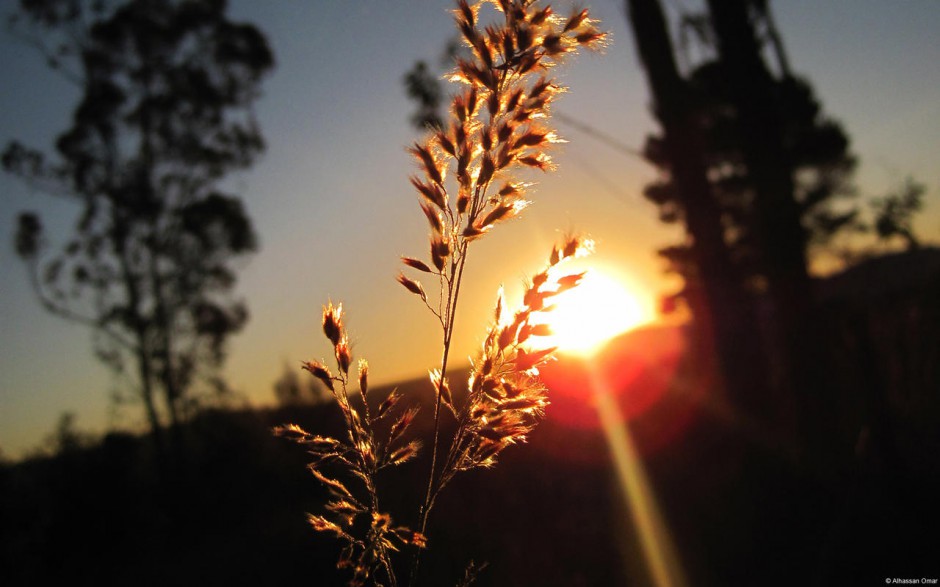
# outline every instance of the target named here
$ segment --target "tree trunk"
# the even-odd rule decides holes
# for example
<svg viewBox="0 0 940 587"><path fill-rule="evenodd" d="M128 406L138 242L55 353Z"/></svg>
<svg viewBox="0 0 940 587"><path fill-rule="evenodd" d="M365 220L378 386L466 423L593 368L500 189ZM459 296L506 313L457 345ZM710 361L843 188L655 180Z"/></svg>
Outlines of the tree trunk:
<svg viewBox="0 0 940 587"><path fill-rule="evenodd" d="M627 0L628 13L639 55L647 75L653 99L655 115L660 122L671 172L684 212L687 233L692 237L692 255L700 277L703 301L695 317L705 344L714 350L727 392L736 407L752 417L764 417L763 398L766 389L764 359L751 301L743 291L736 270L731 263L724 237L719 208L712 194L703 157L703 140L694 115L694 104L690 102L690 93L677 68L665 18L658 0Z"/></svg>
<svg viewBox="0 0 940 587"><path fill-rule="evenodd" d="M760 249L761 269L767 279L767 292L773 306L777 351L780 361L781 389L796 399L795 429L805 451L810 448L817 453L825 449L826 385L823 352L813 331L811 283L807 271L806 252L807 234L801 223L801 211L794 194L793 164L787 158L783 125L775 91L775 82L763 59L750 16L748 0L707 0L717 40L720 60L734 106L737 112L744 148L745 162L755 190L756 231Z"/></svg>
<svg viewBox="0 0 940 587"><path fill-rule="evenodd" d="M154 397L152 368L148 354L143 348L139 346L136 358L141 386L141 394L158 458L162 460L165 455L165 443L162 426Z"/></svg>

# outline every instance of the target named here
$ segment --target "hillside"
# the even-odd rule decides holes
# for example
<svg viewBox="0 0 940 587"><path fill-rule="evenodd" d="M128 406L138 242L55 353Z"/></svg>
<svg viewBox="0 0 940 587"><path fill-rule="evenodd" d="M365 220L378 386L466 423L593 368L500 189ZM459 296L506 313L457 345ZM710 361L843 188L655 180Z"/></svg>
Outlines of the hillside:
<svg viewBox="0 0 940 587"><path fill-rule="evenodd" d="M525 446L509 448L493 470L466 474L443 495L429 532L432 542L423 567L429 585L454 585L470 560L489 563L476 585L647 585L646 567L629 511L609 463L609 451L593 410L590 379L605 381L630 429L691 585L727 585L760 576L763 584L791 584L809 571L820 577L858 577L930 568L937 545L936 477L903 484L883 478L858 479L852 499L845 502L781 455L744 450L756 442L725 419L713 385L684 358L681 330L647 327L614 340L593 365L566 356L543 370L554 399L546 419ZM56 582L135 585L343 584L334 569L337 544L307 528L303 513L316 510L324 493L306 469L303 450L269 434L271 426L290 421L325 433L337 426L337 413L331 404L256 411L206 411L184 429L185 448L176 464L160 475L146 438L110 434L95 446L0 468L0 584L11 586ZM391 498L382 506L405 519L415 510L427 461L420 459L393 472L386 480ZM401 383L398 390L429 404L431 387L422 379ZM417 424L428 431L430 409ZM768 531L753 534L755 523Z"/></svg>

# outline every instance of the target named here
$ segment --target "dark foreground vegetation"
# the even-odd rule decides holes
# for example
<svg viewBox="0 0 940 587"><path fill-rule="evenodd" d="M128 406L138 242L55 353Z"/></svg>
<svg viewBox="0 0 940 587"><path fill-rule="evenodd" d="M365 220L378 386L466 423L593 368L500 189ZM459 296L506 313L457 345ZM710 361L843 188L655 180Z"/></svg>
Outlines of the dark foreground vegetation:
<svg viewBox="0 0 940 587"><path fill-rule="evenodd" d="M827 400L836 404L832 443L817 448L831 452L829 469L817 471L723 411L721 396L704 367L695 365L681 346L682 333L664 328L639 330L613 342L598 361L615 389L691 585L796 584L875 584L891 577L938 577L940 494L937 379L938 273L929 249L916 259L913 287L898 262L872 262L825 285L829 310L825 343L837 360L831 367L839 383ZM157 463L150 438L111 433L94 446L61 450L57 455L4 465L0 472L0 584L11 586L55 583L161 585L285 584L339 585L346 577L334 568L339 545L308 527L303 514L323 504L324 489L305 469L307 457L299 447L270 435L271 426L290 421L326 433L340 430L339 413L332 403L275 409L203 412L182 428L183 448L169 464ZM500 467L470 474L443 497L428 533L432 538L423 585L457 585L471 559L487 566L478 574L476 585L649 585L641 548L592 408L585 365L565 358L544 371L554 393L548 417L526 445L505 452ZM384 495L417 499L423 461L394 470ZM401 385L400 391L432 399L424 380ZM392 513L414 511L414 503L384 503ZM858 280L866 285L850 304L839 292L860 291ZM417 424L430 427L430 409Z"/></svg>

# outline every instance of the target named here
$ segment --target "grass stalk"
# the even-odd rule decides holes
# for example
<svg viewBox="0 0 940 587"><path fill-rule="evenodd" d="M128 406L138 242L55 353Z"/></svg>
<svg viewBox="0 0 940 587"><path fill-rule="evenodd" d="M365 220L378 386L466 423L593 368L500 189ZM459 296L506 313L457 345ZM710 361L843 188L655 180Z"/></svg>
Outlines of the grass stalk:
<svg viewBox="0 0 940 587"><path fill-rule="evenodd" d="M409 585L416 586L431 513L441 492L460 472L493 466L502 450L524 441L543 416L548 400L536 367L551 358L554 348L539 348L538 337L550 334L537 316L551 307L550 298L577 285L583 274L559 275L561 263L589 249L589 241L571 235L552 250L547 266L526 286L521 307L509 313L500 295L481 355L473 363L465 397L456 402L447 377L459 302L470 245L520 213L530 203L524 199L528 185L514 178L514 170L553 170L548 148L560 140L547 123L550 103L562 90L547 74L550 68L578 49L602 47L605 37L584 9L559 17L550 6L531 0L497 0L493 2L458 0L454 12L456 24L471 52L470 58L458 58L451 79L464 85L453 97L448 127L433 130L410 150L418 162L419 174L410 178L429 226L430 263L411 257L401 258L406 268L435 277L439 288L436 308L421 283L400 272L398 282L421 301L439 321L443 332L440 368L429 373L435 394L430 466L415 530L394 524L390 515L381 511L375 477L384 469L404 464L415 456L422 442L406 434L420 406L399 410L402 398L395 390L378 399L368 392L368 365L359 361L359 402L348 393L351 358L341 305L323 307L323 332L332 345L338 375L334 375L321 361L307 361L302 367L329 389L344 418L346 440L314 435L293 424L277 427L274 432L303 445L314 459L308 467L331 494L324 507L329 515L307 515L315 530L335 535L345 546L337 566L352 571L351 586L375 583L380 575L388 586L397 587L392 552L410 552ZM448 412L455 418L457 428L450 439L442 439L442 421ZM492 23L482 24L479 14L486 3L493 6Z"/></svg>

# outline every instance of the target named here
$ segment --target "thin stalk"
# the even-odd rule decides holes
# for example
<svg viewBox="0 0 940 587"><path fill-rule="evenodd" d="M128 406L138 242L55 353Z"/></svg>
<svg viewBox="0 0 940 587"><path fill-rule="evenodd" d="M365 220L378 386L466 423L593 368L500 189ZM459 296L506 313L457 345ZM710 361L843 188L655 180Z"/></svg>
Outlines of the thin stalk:
<svg viewBox="0 0 940 587"><path fill-rule="evenodd" d="M397 587L398 583L389 556L388 549L379 542L380 546L380 559L389 581L391 587ZM369 477L370 485L368 489L372 497L372 505L374 514L380 512L378 504L378 499L377 490L371 475Z"/></svg>
<svg viewBox="0 0 940 587"><path fill-rule="evenodd" d="M468 243L464 241L460 244L459 260L456 266L456 271L452 289L453 293L447 305L441 366L435 405L433 442L432 447L432 459L425 499L421 509L420 520L420 532L425 535L429 515L440 486L435 489L435 478L436 474L438 449L440 441L440 418L443 387L446 381L446 374L452 337L455 324L456 312L463 273L467 257ZM410 577L409 585L416 585L422 550L418 549L415 554Z"/></svg>
<svg viewBox="0 0 940 587"><path fill-rule="evenodd" d="M379 559L383 568L385 571L389 581L390 587L397 587L398 583L389 556L388 549L383 546L378 541L379 547ZM371 509L370 514L376 514L380 512L378 500L378 492L375 483L374 477L375 471L371 469L366 476L366 487L370 497L371 505Z"/></svg>

